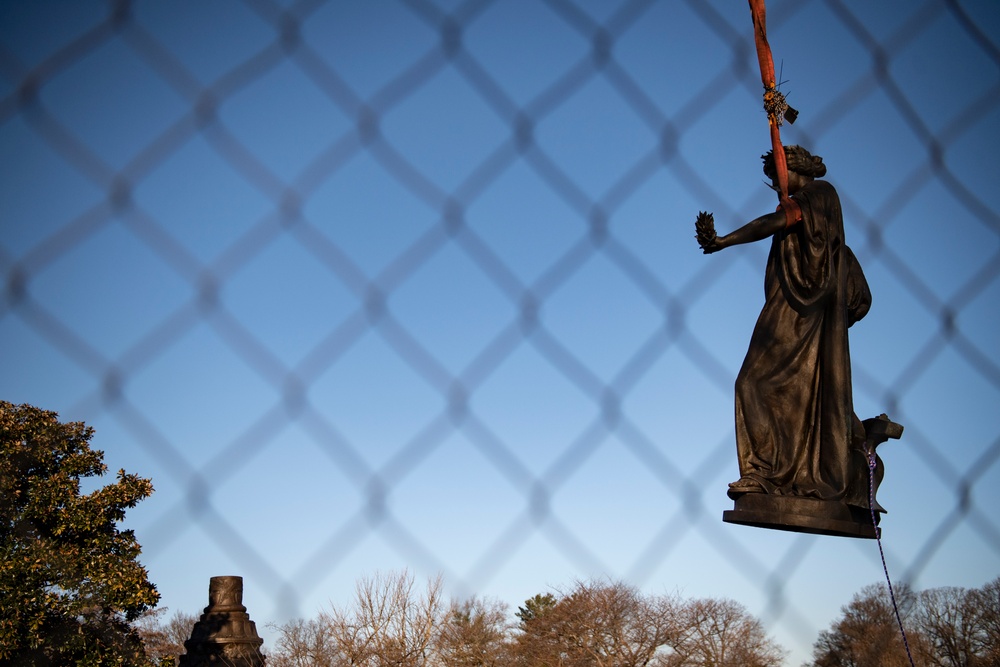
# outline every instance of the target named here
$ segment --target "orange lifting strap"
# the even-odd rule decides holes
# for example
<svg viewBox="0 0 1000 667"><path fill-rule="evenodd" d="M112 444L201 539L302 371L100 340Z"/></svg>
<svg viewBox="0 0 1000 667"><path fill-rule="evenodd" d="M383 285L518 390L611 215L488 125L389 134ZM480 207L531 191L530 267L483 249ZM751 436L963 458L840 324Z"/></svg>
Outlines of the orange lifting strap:
<svg viewBox="0 0 1000 667"><path fill-rule="evenodd" d="M795 112L789 108L782 94L777 90L772 53L766 37L766 12L764 0L749 0L755 32L755 42L764 90L764 107L768 117L774 161L779 186L780 206L785 212L787 223L789 227L801 218L799 207L788 195L788 178L786 158L781 142L779 129L783 115L793 123Z"/></svg>

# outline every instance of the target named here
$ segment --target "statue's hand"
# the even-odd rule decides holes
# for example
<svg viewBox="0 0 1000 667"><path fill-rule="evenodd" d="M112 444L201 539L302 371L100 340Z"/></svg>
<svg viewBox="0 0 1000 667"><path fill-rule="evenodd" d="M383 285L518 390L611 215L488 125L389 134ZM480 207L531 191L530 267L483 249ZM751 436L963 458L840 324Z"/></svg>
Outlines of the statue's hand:
<svg viewBox="0 0 1000 667"><path fill-rule="evenodd" d="M721 250L724 246L720 243L715 230L713 214L708 212L700 212L697 217L695 225L696 229L696 239L704 254L710 254Z"/></svg>

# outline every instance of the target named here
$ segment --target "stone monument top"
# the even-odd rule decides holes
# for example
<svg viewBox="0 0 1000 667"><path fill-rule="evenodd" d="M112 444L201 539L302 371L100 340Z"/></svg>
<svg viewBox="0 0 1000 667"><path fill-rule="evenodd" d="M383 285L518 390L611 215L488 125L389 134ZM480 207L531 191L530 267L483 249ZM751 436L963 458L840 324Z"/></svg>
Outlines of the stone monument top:
<svg viewBox="0 0 1000 667"><path fill-rule="evenodd" d="M263 667L265 660L260 650L263 641L257 633L255 623L251 620L242 602L243 590L243 579L239 576L217 576L210 579L209 594L209 604L193 628L191 636L185 643L186 654L180 657L180 667L205 667L223 664L238 667Z"/></svg>

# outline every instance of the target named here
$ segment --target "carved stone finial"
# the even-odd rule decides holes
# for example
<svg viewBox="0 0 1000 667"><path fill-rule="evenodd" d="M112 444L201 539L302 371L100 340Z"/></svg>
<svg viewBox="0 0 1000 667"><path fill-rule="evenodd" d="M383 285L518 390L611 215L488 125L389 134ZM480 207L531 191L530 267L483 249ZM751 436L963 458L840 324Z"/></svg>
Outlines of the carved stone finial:
<svg viewBox="0 0 1000 667"><path fill-rule="evenodd" d="M180 657L180 667L204 667L222 665L237 667L263 667L265 660L260 650L263 641L257 633L255 623L251 621L242 602L243 578L238 576L219 576L211 578L209 589L209 605L193 628L191 636L185 643L186 653Z"/></svg>
<svg viewBox="0 0 1000 667"><path fill-rule="evenodd" d="M237 576L218 576L210 578L209 597L209 606L206 610L216 612L230 611L247 612L242 603L242 595L243 591L242 578Z"/></svg>

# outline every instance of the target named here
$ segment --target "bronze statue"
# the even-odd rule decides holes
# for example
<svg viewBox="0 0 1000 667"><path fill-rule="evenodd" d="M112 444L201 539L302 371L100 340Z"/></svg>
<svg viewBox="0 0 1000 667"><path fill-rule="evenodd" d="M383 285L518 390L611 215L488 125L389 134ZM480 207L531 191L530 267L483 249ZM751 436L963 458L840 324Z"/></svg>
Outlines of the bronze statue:
<svg viewBox="0 0 1000 667"><path fill-rule="evenodd" d="M898 435L895 428L874 429L870 435L853 411L848 328L868 314L872 296L860 265L845 241L842 211L836 189L821 178L827 173L822 159L797 146L784 147L788 170L788 194L799 210L789 215L783 206L722 237L716 236L711 215L703 212L696 223L697 239L705 255L736 245L772 238L765 274L765 303L753 332L747 354L736 381L736 433L740 478L728 486L735 510L724 514L725 521L790 530L868 537L877 535L869 506L868 469L876 445ZM764 171L778 189L774 157L770 151L764 157Z"/></svg>

